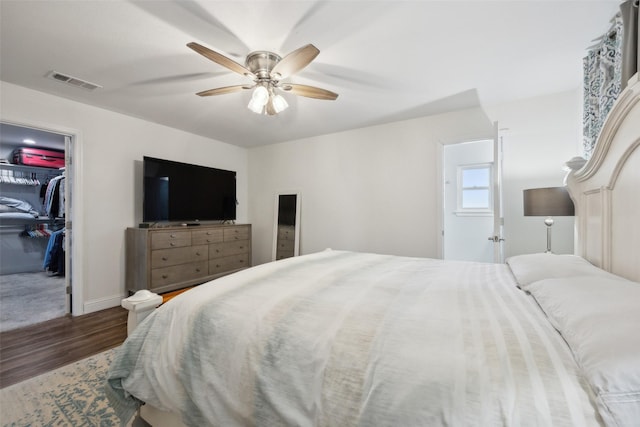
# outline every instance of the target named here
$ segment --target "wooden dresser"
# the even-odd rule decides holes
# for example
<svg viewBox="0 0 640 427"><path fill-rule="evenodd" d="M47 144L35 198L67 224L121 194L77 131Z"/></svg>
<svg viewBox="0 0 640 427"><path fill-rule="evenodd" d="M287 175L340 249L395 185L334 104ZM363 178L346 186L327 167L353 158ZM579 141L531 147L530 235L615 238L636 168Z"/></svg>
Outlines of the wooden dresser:
<svg viewBox="0 0 640 427"><path fill-rule="evenodd" d="M126 228L126 289L130 292L146 289L156 293L162 293L202 283L251 266L251 224L240 225L201 225L196 227Z"/></svg>

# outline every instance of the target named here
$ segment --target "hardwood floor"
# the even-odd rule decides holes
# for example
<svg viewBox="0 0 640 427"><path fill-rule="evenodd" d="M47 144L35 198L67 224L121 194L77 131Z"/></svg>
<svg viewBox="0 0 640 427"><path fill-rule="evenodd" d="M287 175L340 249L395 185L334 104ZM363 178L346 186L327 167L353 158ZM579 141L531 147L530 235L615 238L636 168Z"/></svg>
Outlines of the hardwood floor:
<svg viewBox="0 0 640 427"><path fill-rule="evenodd" d="M30 326L0 333L0 389L5 387L120 345L127 337L127 311L120 306L76 317L68 316Z"/></svg>

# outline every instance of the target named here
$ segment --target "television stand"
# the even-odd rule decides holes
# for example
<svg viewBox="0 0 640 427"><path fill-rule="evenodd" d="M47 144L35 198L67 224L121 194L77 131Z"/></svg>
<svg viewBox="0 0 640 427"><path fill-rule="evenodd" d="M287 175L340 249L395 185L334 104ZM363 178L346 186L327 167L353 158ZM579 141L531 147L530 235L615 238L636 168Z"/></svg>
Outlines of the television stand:
<svg viewBox="0 0 640 427"><path fill-rule="evenodd" d="M126 228L126 272L125 277L126 289L133 294L139 290L146 289L159 294L199 284L251 266L251 224L228 225L195 223L201 227L193 228L179 225L165 228Z"/></svg>

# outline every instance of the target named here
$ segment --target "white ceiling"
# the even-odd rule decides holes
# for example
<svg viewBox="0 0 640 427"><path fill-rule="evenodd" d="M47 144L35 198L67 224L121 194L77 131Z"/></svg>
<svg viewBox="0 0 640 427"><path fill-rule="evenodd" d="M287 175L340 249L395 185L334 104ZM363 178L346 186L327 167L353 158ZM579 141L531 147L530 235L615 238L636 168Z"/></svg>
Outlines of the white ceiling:
<svg viewBox="0 0 640 427"><path fill-rule="evenodd" d="M609 19L618 11L619 0L491 1L271 1L121 1L50 1L0 0L1 80L86 103L241 146L250 147L477 106L488 106L512 100L573 89L581 85L583 56L591 41L609 28ZM256 115L246 108L250 95L249 91L211 97L198 97L194 93L215 87L249 83L248 79L202 57L185 46L193 40L243 63L247 52L267 49L283 55L310 42L321 50L314 62L286 81L320 87L339 93L337 101L317 100L285 94L291 108L276 116ZM93 92L45 78L53 70L103 86Z"/></svg>

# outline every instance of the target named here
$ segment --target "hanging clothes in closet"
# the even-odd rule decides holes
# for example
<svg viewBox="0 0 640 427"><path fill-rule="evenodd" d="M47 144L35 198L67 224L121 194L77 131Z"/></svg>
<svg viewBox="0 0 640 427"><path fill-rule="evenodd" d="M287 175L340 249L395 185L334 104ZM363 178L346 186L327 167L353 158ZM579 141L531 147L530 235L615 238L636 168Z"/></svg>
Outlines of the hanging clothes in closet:
<svg viewBox="0 0 640 427"><path fill-rule="evenodd" d="M44 192L44 197L43 204L45 209L46 215L52 218L59 218L65 216L64 207L64 185L65 181L64 174L51 179L46 185L46 188Z"/></svg>
<svg viewBox="0 0 640 427"><path fill-rule="evenodd" d="M43 265L44 270L58 275L65 276L65 253L64 248L65 228L60 229L60 230L53 232L49 238L49 240L45 254L45 257Z"/></svg>

